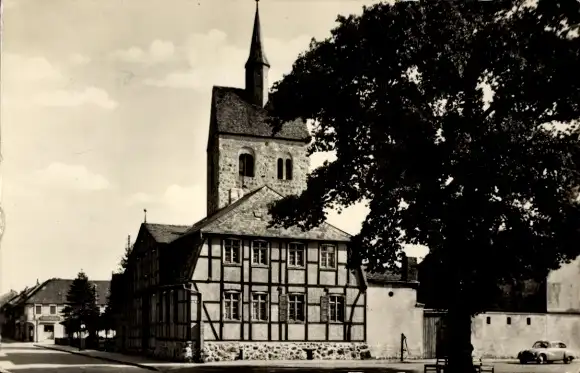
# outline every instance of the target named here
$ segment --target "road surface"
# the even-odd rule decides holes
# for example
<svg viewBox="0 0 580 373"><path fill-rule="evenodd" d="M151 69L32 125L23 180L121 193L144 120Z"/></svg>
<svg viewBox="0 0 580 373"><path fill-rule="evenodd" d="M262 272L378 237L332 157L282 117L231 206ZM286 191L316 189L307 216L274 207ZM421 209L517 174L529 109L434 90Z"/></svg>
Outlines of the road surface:
<svg viewBox="0 0 580 373"><path fill-rule="evenodd" d="M21 373L89 373L117 372L122 373L128 372L137 373L151 373L152 371L136 367L112 363L105 361L83 356L36 347L29 343L2 343L0 351L0 372Z"/></svg>
<svg viewBox="0 0 580 373"><path fill-rule="evenodd" d="M153 372L150 370L121 364L117 364L93 358L69 353L36 347L32 344L20 343L3 343L0 352L0 373L101 373L105 372L118 373L136 373ZM410 373L423 373L423 364L414 362L398 363L377 362L372 367L356 367L357 363L355 360L352 367L345 367L345 362L341 362L334 366L332 362L326 362L319 364L315 362L301 362L294 366L292 362L285 362L281 363L271 362L277 366L269 366L263 363L258 366L215 365L203 364L188 367L170 366L158 367L163 371L169 373L217 373L221 372L236 373L246 372L259 373L356 373L397 373L401 372ZM494 363L496 373L580 373L580 363L576 362L566 365L560 363L545 365L537 365L533 364L521 365L515 362Z"/></svg>

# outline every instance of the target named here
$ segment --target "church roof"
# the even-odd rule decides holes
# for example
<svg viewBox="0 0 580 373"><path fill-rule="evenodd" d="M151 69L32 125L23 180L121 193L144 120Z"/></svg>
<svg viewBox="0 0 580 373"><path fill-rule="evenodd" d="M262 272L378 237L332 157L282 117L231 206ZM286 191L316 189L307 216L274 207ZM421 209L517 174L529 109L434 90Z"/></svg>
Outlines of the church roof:
<svg viewBox="0 0 580 373"><path fill-rule="evenodd" d="M179 237L191 227L188 225L181 225L159 224L145 223L144 225L149 232L158 243L169 243Z"/></svg>
<svg viewBox="0 0 580 373"><path fill-rule="evenodd" d="M252 104L247 98L247 94L244 89L229 87L213 86L212 99L210 133L219 134L217 133L262 137L271 137L281 139L295 140L306 142L310 142L310 135L306 125L305 121L298 119L284 124L278 133L273 134L273 130L268 118L267 110L261 107Z"/></svg>
<svg viewBox="0 0 580 373"><path fill-rule="evenodd" d="M249 235L259 237L264 237L298 239L329 241L349 242L351 235L327 223L321 225L308 231L303 231L297 227L284 228L278 227L268 227L270 221L268 213L268 205L272 202L282 199L281 195L266 185L251 191L235 202L221 209L195 224L188 230L187 234L199 232L229 235Z"/></svg>

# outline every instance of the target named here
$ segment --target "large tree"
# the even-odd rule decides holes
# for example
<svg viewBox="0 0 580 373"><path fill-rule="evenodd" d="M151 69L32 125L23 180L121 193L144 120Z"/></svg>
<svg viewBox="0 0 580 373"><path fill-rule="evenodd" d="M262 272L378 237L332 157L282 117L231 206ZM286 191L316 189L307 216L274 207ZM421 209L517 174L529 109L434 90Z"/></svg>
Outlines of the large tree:
<svg viewBox="0 0 580 373"><path fill-rule="evenodd" d="M339 17L328 39L311 42L309 50L297 57L291 72L273 86L269 104L276 132L287 121L300 118L313 122L313 139L309 152L334 151L336 158L310 173L306 190L300 195L285 198L271 208L273 225L311 228L325 222L327 208L344 208L359 202L367 203L370 210L359 234L353 237L351 265L365 263L370 272L394 267L401 254L403 242L428 246L434 272L445 290L443 302L448 312L451 348L447 351L451 373L472 371L471 316L487 309L496 297L497 285L519 279L544 278L548 272L580 255L580 209L576 199L579 182L579 131L571 125L564 131L554 131L546 123L571 123L580 118L580 39L577 35L580 18L580 3L576 0L540 0L531 4L515 1L423 1L372 5L357 16Z"/></svg>
<svg viewBox="0 0 580 373"><path fill-rule="evenodd" d="M95 336L99 327L99 319L100 311L96 301L96 290L95 285L91 283L85 273L82 270L73 281L67 293L67 304L63 310L64 318L64 325L68 328L68 333L72 333L80 331L81 325L84 324L90 335Z"/></svg>

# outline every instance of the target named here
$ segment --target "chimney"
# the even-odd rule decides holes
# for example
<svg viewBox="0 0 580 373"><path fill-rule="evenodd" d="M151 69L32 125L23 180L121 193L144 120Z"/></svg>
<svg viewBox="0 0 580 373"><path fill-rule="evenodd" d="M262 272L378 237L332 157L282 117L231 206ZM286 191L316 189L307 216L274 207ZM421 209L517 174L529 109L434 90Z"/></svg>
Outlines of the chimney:
<svg viewBox="0 0 580 373"><path fill-rule="evenodd" d="M402 255L401 281L408 282L418 281L418 266L416 257L409 257L405 254Z"/></svg>

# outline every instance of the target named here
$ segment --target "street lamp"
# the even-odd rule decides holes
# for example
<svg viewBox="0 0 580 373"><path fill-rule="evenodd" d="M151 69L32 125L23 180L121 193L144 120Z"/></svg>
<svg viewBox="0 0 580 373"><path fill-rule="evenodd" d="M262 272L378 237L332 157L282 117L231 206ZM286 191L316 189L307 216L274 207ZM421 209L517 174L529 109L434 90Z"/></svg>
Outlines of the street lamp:
<svg viewBox="0 0 580 373"><path fill-rule="evenodd" d="M83 336L85 328L85 324L83 323L82 322L80 326L79 339L79 351L83 350L84 348L84 340Z"/></svg>

